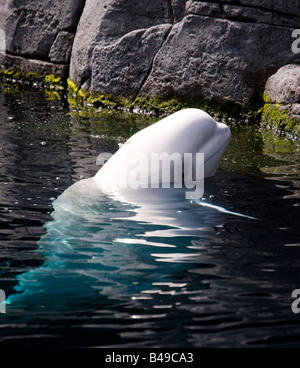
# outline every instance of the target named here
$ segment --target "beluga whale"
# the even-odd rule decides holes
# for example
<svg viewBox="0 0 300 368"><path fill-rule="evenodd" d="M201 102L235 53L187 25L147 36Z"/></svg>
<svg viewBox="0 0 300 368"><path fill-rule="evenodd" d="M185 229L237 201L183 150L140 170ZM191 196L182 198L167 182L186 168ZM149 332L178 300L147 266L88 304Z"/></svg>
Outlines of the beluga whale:
<svg viewBox="0 0 300 368"><path fill-rule="evenodd" d="M124 300L151 290L159 275L162 280L172 280L172 275L180 269L190 268L190 264L197 264L203 253L192 242L197 241L203 247L210 247L215 240L216 228L227 222L227 214L249 217L236 212L231 212L221 205L219 189L213 179L230 139L230 130L225 124L216 122L210 115L200 109L190 108L176 112L136 133L123 144L115 154L101 153L97 159L102 166L94 176L74 183L53 201L52 220L44 225L46 232L39 241L37 250L45 259L42 266L19 275L16 290L22 292L10 296L7 301L11 308L23 304L30 305L33 310L53 309L53 299L61 311L71 303L75 307L78 295L85 298L86 306L99 303L99 293L103 298ZM83 307L78 300L78 309ZM40 307L41 297L44 303Z"/></svg>
<svg viewBox="0 0 300 368"><path fill-rule="evenodd" d="M95 176L96 183L103 192L120 195L129 189L146 188L171 188L169 187L180 188L184 185L188 188L196 187L193 194L191 191L186 193L186 199L199 199L203 193L203 179L214 176L216 172L223 154L230 140L230 131L227 125L217 122L208 114L200 109L188 108L175 113L134 134L103 166ZM104 153L102 157L108 157ZM201 187L198 186L201 180Z"/></svg>

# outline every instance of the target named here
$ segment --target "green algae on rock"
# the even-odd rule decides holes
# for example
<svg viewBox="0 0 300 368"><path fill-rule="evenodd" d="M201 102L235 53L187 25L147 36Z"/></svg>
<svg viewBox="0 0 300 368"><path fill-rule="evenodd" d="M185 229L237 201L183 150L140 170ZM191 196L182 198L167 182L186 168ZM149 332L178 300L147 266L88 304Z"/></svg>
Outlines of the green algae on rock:
<svg viewBox="0 0 300 368"><path fill-rule="evenodd" d="M277 103L266 103L262 110L262 122L263 126L267 126L277 131L282 133L284 132L289 134L293 136L300 137L300 119L292 117L288 107L284 105Z"/></svg>
<svg viewBox="0 0 300 368"><path fill-rule="evenodd" d="M282 67L273 75L268 79L265 87L264 96L265 104L262 111L262 123L276 130L283 131L294 136L300 137L300 65L293 64L289 64Z"/></svg>
<svg viewBox="0 0 300 368"><path fill-rule="evenodd" d="M230 118L234 118L238 120L257 120L262 106L262 99L257 98L255 102L247 105L227 100L220 101L214 98L198 97L174 96L157 96L137 97L133 99L128 99L115 96L111 94L105 93L90 92L90 91L85 92L80 88L69 78L67 82L68 86L68 101L72 108L80 114L89 116L97 111L99 108L118 109L160 116L173 113L182 109L194 107L204 110L216 119L220 120Z"/></svg>
<svg viewBox="0 0 300 368"><path fill-rule="evenodd" d="M0 82L3 87L5 92L10 93L8 92L14 93L26 90L40 90L45 92L46 99L51 100L56 100L61 99L63 94L65 90L63 79L52 74L48 74L44 76L42 76L33 72L26 73L22 73L18 71L10 70L0 70Z"/></svg>

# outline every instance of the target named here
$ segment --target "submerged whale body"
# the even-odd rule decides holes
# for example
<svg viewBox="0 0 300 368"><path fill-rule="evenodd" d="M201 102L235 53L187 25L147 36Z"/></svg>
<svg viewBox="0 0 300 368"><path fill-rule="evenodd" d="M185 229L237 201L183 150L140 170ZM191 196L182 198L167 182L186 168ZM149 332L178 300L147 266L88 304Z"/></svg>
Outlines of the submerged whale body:
<svg viewBox="0 0 300 368"><path fill-rule="evenodd" d="M214 176L216 172L223 154L230 140L230 129L224 124L216 122L210 115L199 109L192 108L179 111L136 133L108 160L95 176L95 180L100 189L105 193L120 192L124 187L124 177L127 177L131 170L136 174L137 164L142 165L143 175L140 175L138 185L135 187L148 188L151 176L151 184L157 187L167 181L176 183L181 181L184 176L190 173L191 179L197 179L197 172L199 163L195 162L195 154L204 154L204 161L201 175L205 178ZM153 161L154 154L159 155L167 155L168 158L181 157L177 166L184 166L175 172L175 168L170 167L173 172L166 174L163 170L159 161ZM146 161L138 162L140 157L148 159ZM185 160L187 154L191 154L189 160ZM158 173L153 179L153 172ZM152 167L148 167L150 160Z"/></svg>
<svg viewBox="0 0 300 368"><path fill-rule="evenodd" d="M216 242L216 227L222 226L226 220L226 215L210 206L201 206L195 201L186 201L184 195L184 188L156 189L143 189L136 191L141 194L138 198L116 199L104 194L99 188L92 177L75 183L63 192L53 203L54 210L52 214L53 220L45 223L46 233L39 239L37 252L44 260L43 264L17 276L18 284L15 288L17 293L10 295L7 300L7 309L12 316L14 309L30 308L30 313L57 313L68 312L69 306L80 311L84 308L89 309L102 309L101 305L108 306L115 300L125 301L142 298L156 288L155 283L159 281L172 285L174 276L185 270L198 265L203 255L203 250ZM218 202L218 188L208 186L205 204ZM208 198L211 193L214 197L213 201ZM178 291L174 285L174 292Z"/></svg>

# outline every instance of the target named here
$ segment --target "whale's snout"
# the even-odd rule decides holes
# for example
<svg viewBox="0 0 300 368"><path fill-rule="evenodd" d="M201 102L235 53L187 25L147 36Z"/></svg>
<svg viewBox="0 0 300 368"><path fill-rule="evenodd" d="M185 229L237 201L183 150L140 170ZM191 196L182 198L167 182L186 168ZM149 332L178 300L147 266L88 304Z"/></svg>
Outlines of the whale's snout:
<svg viewBox="0 0 300 368"><path fill-rule="evenodd" d="M231 136L231 133L229 128L226 124L217 122L217 126L220 132L220 134L223 138L224 142L228 144L230 140Z"/></svg>

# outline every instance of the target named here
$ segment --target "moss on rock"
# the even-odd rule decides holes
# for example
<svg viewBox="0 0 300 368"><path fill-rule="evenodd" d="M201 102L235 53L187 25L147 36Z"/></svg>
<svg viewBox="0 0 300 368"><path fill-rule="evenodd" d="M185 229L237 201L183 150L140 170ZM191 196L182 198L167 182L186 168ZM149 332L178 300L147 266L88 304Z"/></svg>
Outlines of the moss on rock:
<svg viewBox="0 0 300 368"><path fill-rule="evenodd" d="M268 126L274 130L282 133L284 132L300 138L300 120L295 117L292 117L290 112L288 108L284 105L278 103L274 103L266 102L262 110L262 117L261 119L263 126Z"/></svg>
<svg viewBox="0 0 300 368"><path fill-rule="evenodd" d="M57 100L61 99L64 92L65 88L62 78L56 76L52 74L42 76L32 72L26 73L22 73L17 71L11 70L0 70L0 83L4 88L4 92L9 93L17 93L28 90L28 91L37 90L37 89L45 92L45 96L47 100Z"/></svg>
<svg viewBox="0 0 300 368"><path fill-rule="evenodd" d="M119 98L110 94L91 92L84 92L70 79L68 79L68 100L71 106L81 114L91 115L93 111L101 108L120 109L158 115L163 115L172 113L181 109L193 107L200 108L204 110L217 119L225 119L229 117L233 117L241 119L257 119L260 113L258 106L262 107L262 99L255 102L255 105L246 105L229 101L220 101L216 99L201 97L193 97L189 98L185 97L166 96L156 97L137 97L133 100L123 98Z"/></svg>

